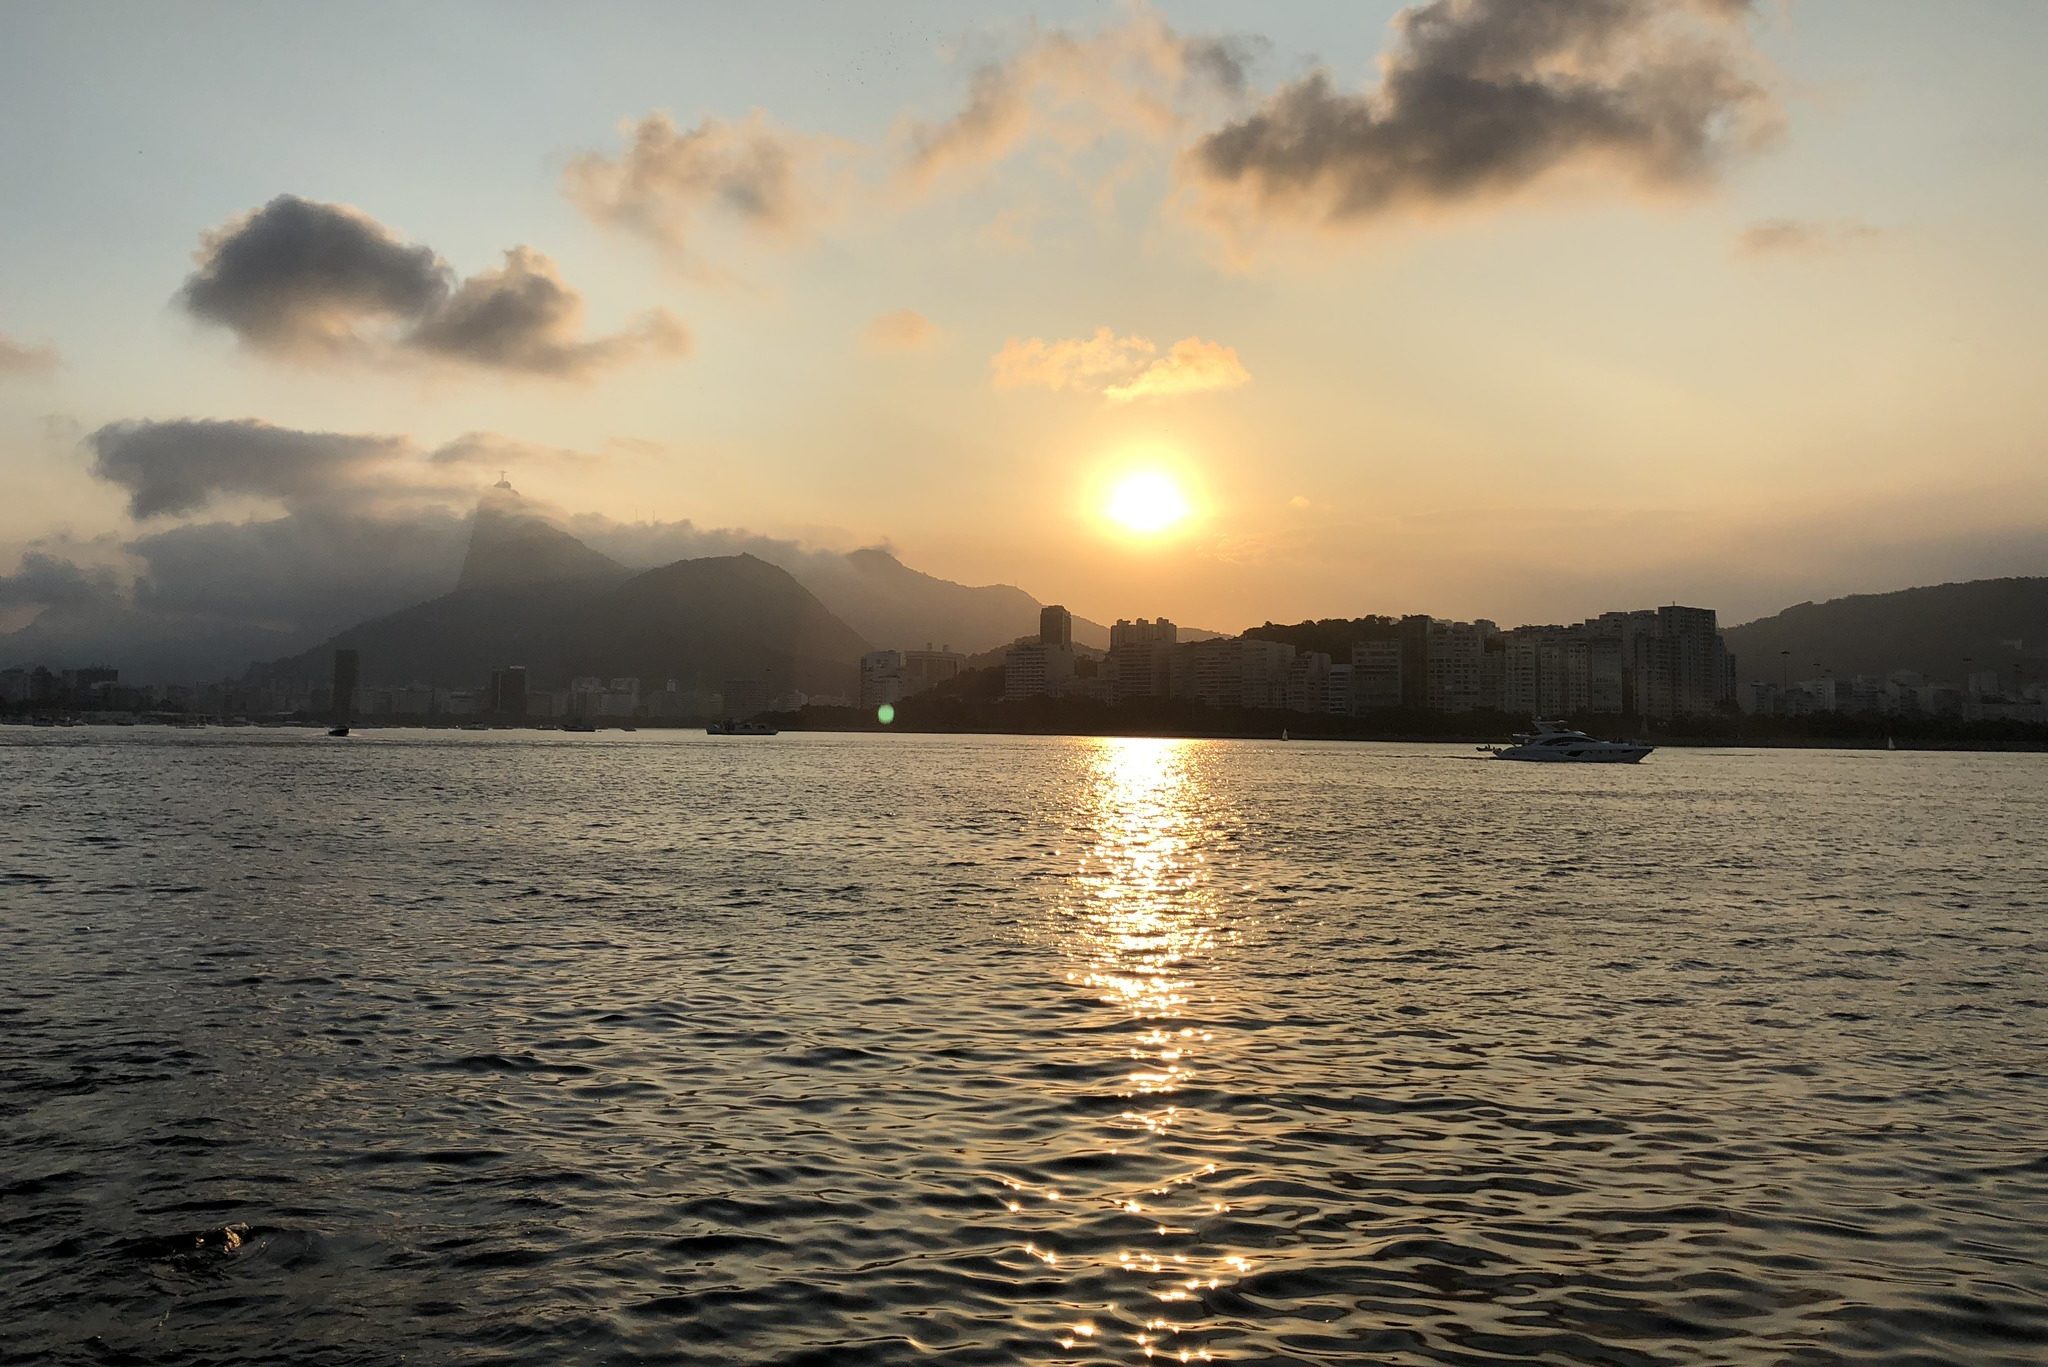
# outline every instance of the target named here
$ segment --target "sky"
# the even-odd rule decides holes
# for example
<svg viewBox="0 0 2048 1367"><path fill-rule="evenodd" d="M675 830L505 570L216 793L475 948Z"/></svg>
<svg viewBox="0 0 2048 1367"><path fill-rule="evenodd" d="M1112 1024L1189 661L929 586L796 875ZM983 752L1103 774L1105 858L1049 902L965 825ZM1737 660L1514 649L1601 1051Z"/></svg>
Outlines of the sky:
<svg viewBox="0 0 2048 1367"><path fill-rule="evenodd" d="M590 525L689 523L840 549L883 544L916 569L968 583L1012 583L1099 620L1160 615L1207 629L1384 611L1538 623L1678 600L1741 622L1803 600L2048 569L2048 256L2038 245L2048 206L2048 5L1981 0L1429 0L1425 4L893 5L76 3L0 8L0 629L88 593L203 606L216 585L275 580L279 546L330 587L446 528L498 474ZM1104 512L1133 473L1172 484L1189 515L1136 532ZM291 614L283 588L256 612Z"/></svg>

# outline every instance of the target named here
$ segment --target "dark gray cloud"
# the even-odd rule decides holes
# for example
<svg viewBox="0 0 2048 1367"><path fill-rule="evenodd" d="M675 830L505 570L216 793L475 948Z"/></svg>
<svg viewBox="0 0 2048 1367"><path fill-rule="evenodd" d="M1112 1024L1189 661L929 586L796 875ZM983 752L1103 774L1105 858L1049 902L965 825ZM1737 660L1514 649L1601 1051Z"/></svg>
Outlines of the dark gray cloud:
<svg viewBox="0 0 2048 1367"><path fill-rule="evenodd" d="M226 327L253 348L296 354L327 352L356 346L360 324L373 320L411 322L433 313L453 287L453 272L430 247L403 241L377 221L353 208L284 195L204 236L195 273L185 282L179 298L195 316Z"/></svg>
<svg viewBox="0 0 2048 1367"><path fill-rule="evenodd" d="M632 445L614 442L598 453L537 445L490 432L469 432L433 449L399 436L301 431L254 420L127 421L104 426L85 439L94 456L91 473L129 491L130 513L139 518L192 512L226 497L277 499L290 509L311 514L390 517L416 510L464 506L501 471L545 469L558 474L586 471Z"/></svg>
<svg viewBox="0 0 2048 1367"><path fill-rule="evenodd" d="M1681 185L1710 176L1727 157L1762 140L1773 126L1772 101L1754 73L1747 42L1748 0L1434 0L1401 12L1377 88L1360 94L1339 89L1320 71L1281 88L1255 112L1200 139L1186 169L1225 218L1284 218L1330 226L1356 225L1399 210L1430 210L1518 192L1555 173L1579 170L1635 189Z"/></svg>
<svg viewBox="0 0 2048 1367"><path fill-rule="evenodd" d="M485 366L562 377L577 377L645 351L679 354L688 350L689 336L679 321L663 310L648 315L630 332L592 340L580 340L583 304L580 296L563 282L553 263L542 254L521 246L507 252L504 266L469 277L445 304L418 324L406 340L423 350Z"/></svg>
<svg viewBox="0 0 2048 1367"><path fill-rule="evenodd" d="M129 491L129 512L138 518L195 511L221 495L260 496L292 502L329 496L359 488L374 480L378 471L410 449L403 438L297 431L254 420L121 421L98 429L87 440L94 454L92 473Z"/></svg>
<svg viewBox="0 0 2048 1367"><path fill-rule="evenodd" d="M0 334L0 377L12 375L38 375L50 373L58 366L58 356L54 347L47 345L32 345L19 342Z"/></svg>
<svg viewBox="0 0 2048 1367"><path fill-rule="evenodd" d="M227 328L252 350L307 361L345 356L389 358L409 354L484 368L562 378L580 378L606 366L644 356L687 351L688 335L675 317L658 309L618 335L582 338L583 301L545 254L521 245L506 252L504 265L462 280L430 247L407 242L359 210L285 195L205 236L195 270L178 297L195 317Z"/></svg>
<svg viewBox="0 0 2048 1367"><path fill-rule="evenodd" d="M20 564L12 574L0 575L0 607L36 606L43 607L77 607L113 597L119 592L118 577L107 568L82 566L71 560L31 548L23 554Z"/></svg>
<svg viewBox="0 0 2048 1367"><path fill-rule="evenodd" d="M1874 242L1883 237L1883 230L1868 224L1851 221L1830 221L1778 218L1753 223L1736 238L1736 250L1739 255L1754 257L1827 255Z"/></svg>

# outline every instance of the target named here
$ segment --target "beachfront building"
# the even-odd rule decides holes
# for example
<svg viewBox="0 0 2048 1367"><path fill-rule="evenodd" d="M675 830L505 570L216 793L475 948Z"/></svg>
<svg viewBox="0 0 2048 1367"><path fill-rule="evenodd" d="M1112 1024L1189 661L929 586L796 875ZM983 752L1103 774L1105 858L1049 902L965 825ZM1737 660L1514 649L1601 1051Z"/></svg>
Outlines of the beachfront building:
<svg viewBox="0 0 2048 1367"><path fill-rule="evenodd" d="M1174 623L1162 617L1155 620L1118 621L1112 626L1110 648L1105 664L1112 701L1120 703L1132 700L1167 697L1172 693L1173 663L1178 630Z"/></svg>

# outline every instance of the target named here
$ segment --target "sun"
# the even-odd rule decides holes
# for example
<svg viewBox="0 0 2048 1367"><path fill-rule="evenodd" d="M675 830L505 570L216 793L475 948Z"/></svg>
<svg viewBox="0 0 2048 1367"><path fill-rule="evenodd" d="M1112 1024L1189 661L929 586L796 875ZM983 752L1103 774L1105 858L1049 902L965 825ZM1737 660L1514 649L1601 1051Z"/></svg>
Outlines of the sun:
<svg viewBox="0 0 2048 1367"><path fill-rule="evenodd" d="M1172 476L1160 470L1140 470L1127 475L1112 487L1104 510L1110 520L1126 530L1139 535L1155 535L1168 530L1185 520L1192 510L1188 499Z"/></svg>

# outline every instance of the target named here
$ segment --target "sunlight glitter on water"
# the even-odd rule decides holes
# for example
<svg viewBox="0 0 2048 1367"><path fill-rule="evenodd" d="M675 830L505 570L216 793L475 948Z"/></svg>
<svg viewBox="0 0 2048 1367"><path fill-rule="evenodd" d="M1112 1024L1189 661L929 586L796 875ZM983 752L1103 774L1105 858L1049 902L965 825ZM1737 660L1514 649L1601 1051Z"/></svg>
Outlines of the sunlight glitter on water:
<svg viewBox="0 0 2048 1367"><path fill-rule="evenodd" d="M1099 741L1088 756L1088 801L1094 817L1094 843L1082 854L1063 953L1078 963L1065 976L1132 1023L1124 1052L1131 1065L1113 1094L1128 1104L1106 1121L1110 1153L1151 1148L1166 1174L1141 1186L1107 1184L1086 1202L1092 1210L1112 1209L1146 1230L1143 1240L1096 1260L1096 1270L1114 1270L1129 1290L1117 1327L1134 1360L1215 1361L1219 1355L1197 1294L1243 1275L1251 1265L1241 1253L1216 1254L1200 1245L1199 1223L1229 1208L1199 1186L1217 1171L1214 1162L1187 1163L1190 1112L1176 1098L1198 1075L1202 1051L1215 1041L1213 1030L1181 1022L1195 1009L1210 1007L1221 990L1217 905L1199 845L1208 802L1195 743L1121 737ZM1053 1342L1063 1350L1108 1346L1112 1335L1091 1322L1088 1331L1056 1329Z"/></svg>

